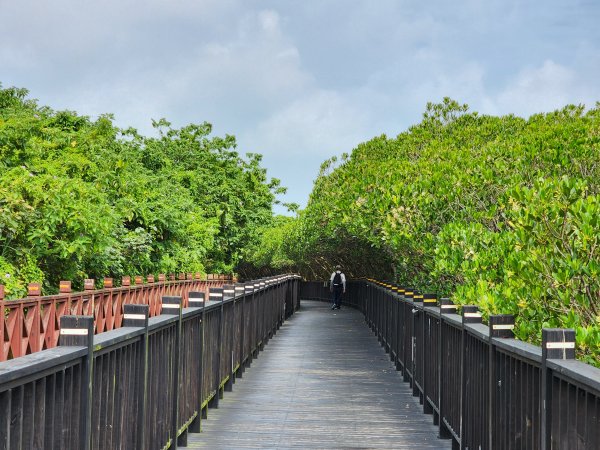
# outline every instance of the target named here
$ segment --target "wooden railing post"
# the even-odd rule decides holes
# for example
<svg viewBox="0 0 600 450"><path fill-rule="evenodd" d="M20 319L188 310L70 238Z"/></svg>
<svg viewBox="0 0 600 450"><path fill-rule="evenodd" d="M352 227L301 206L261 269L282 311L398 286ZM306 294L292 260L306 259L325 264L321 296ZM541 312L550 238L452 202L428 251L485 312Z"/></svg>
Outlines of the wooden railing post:
<svg viewBox="0 0 600 450"><path fill-rule="evenodd" d="M39 283L29 283L28 286L28 292L27 297L31 298L34 297L40 297L41 295L41 284Z"/></svg>
<svg viewBox="0 0 600 450"><path fill-rule="evenodd" d="M365 301L364 313L366 322L370 329L373 329L371 309L371 304L373 292L373 287L370 282L365 284L365 291L364 295Z"/></svg>
<svg viewBox="0 0 600 450"><path fill-rule="evenodd" d="M249 337L248 350L248 357L246 366L250 368L253 358L254 360L254 348L255 342L254 342L256 326L255 324L256 310L255 302L254 297L254 282L244 284L245 294L249 300L248 305L247 312L250 316L249 322L248 339Z"/></svg>
<svg viewBox="0 0 600 450"><path fill-rule="evenodd" d="M187 428L178 439L178 410L179 406L178 402L179 392L181 348L182 316L182 296L164 296L162 299L162 315L173 315L178 316L176 327L173 359L172 400L172 422L170 431L172 446L171 448L176 449L178 445L187 446Z"/></svg>
<svg viewBox="0 0 600 450"><path fill-rule="evenodd" d="M260 340L259 351L263 350L266 343L266 290L265 288L266 284L264 278L259 282L259 288L258 303L260 310L260 319L261 323L259 336Z"/></svg>
<svg viewBox="0 0 600 450"><path fill-rule="evenodd" d="M432 388L428 382L428 372L433 371L433 367L428 367L427 362L427 356L431 350L431 348L426 347L427 340L426 339L426 330L430 331L428 323L428 314L425 308L428 307L433 307L437 306L437 294L427 293L423 297L423 330L422 373L423 404L423 412L426 414L433 414L434 410L427 399L428 395ZM440 348L439 341L436 345Z"/></svg>
<svg viewBox="0 0 600 450"><path fill-rule="evenodd" d="M496 349L494 342L494 338L514 338L514 331L515 319L513 315L491 315L488 322L489 328L489 389L488 393L489 397L488 408L488 440L490 449L494 448L495 429L494 424L494 419L496 415L496 402L497 380L495 359Z"/></svg>
<svg viewBox="0 0 600 450"><path fill-rule="evenodd" d="M408 344L405 348L406 351L410 346L410 356L405 350L404 359L405 357L405 369L403 372L403 380L410 383L410 387L412 388L414 381L413 354L414 356L414 328L409 336L407 323L410 321L411 327L413 322L413 317L412 310L414 291L412 288L407 288L404 293L405 311L404 319L405 323L403 325L405 329L403 332ZM412 375L409 374L409 370L412 371ZM406 317L409 313L411 317Z"/></svg>
<svg viewBox="0 0 600 450"><path fill-rule="evenodd" d="M190 291L188 297L188 303L190 308L202 308L199 336L200 343L199 344L200 350L197 356L199 359L199 378L197 382L198 403L197 407L198 415L190 424L189 431L195 433L201 433L201 422L204 413L203 408L203 400L202 396L203 390L203 373L204 369L203 365L204 355L204 335L205 313L205 293L198 291Z"/></svg>
<svg viewBox="0 0 600 450"><path fill-rule="evenodd" d="M438 391L439 419L439 439L451 439L452 435L444 421L448 410L450 409L450 405L446 405L444 401L445 387L445 383L442 383L442 378L446 376L447 367L446 367L442 343L446 341L447 337L445 332L444 321L444 314L456 314L457 310L457 306L448 298L440 298L440 328L439 332L440 340L440 344L438 352L438 359L439 371L437 383L439 387Z"/></svg>
<svg viewBox="0 0 600 450"><path fill-rule="evenodd" d="M93 350L94 328L94 318L91 316L71 316L65 315L60 318L60 333L59 346L78 346L87 348L87 353L82 363L81 374L81 381L79 426L80 450L89 450L91 446L92 395L93 391Z"/></svg>
<svg viewBox="0 0 600 450"><path fill-rule="evenodd" d="M417 291L413 291L413 298L412 321L412 340L413 344L412 351L412 391L413 396L420 396L418 383L423 381L418 379L419 371L423 369L422 361L418 359L423 354L419 355L419 349L422 349L423 343L423 335L422 331L423 325L423 295Z"/></svg>
<svg viewBox="0 0 600 450"><path fill-rule="evenodd" d="M554 448L558 448L558 442L553 448L552 436L552 404L553 400L552 385L552 372L547 366L548 359L555 359L562 360L575 359L575 331L572 329L542 329L542 348L541 393L540 397L541 403L541 441L540 450L549 450Z"/></svg>
<svg viewBox="0 0 600 450"><path fill-rule="evenodd" d="M266 281L266 308L268 321L267 319L267 327L266 342L268 343L274 334L273 307L274 309L275 295L274 280L269 277Z"/></svg>
<svg viewBox="0 0 600 450"><path fill-rule="evenodd" d="M287 287L287 283L283 283L283 278L279 277L276 279L276 283L278 295L277 301L279 306L278 307L278 317L276 329L279 330L284 320L285 316L286 301L287 295L286 296Z"/></svg>
<svg viewBox="0 0 600 450"><path fill-rule="evenodd" d="M467 377L473 374L467 374L466 362L467 344L467 333L465 325L472 323L482 323L482 316L477 306L475 305L464 305L462 308L462 334L461 345L462 349L461 354L461 393L460 416L460 449L465 448L465 414L467 398L470 394L467 390Z"/></svg>
<svg viewBox="0 0 600 450"><path fill-rule="evenodd" d="M196 307L203 308L205 305L205 293L200 291L192 291L189 293L189 297L188 304L189 302L189 307Z"/></svg>
<svg viewBox="0 0 600 450"><path fill-rule="evenodd" d="M233 373L234 367L233 358L235 341L234 343L235 331L235 300L233 300L228 307L232 309L229 315L230 320L224 322L224 332L230 337L226 340L231 344L228 354L224 355L227 359L228 366L227 373L228 378L224 385L224 391L232 392L233 386ZM234 299L235 295L235 286L231 284L223 284L223 301L227 300ZM226 319L224 315L222 319Z"/></svg>
<svg viewBox="0 0 600 450"><path fill-rule="evenodd" d="M139 369L137 384L137 399L138 403L137 420L138 439L136 449L143 450L147 449L146 438L146 417L148 370L148 329L149 305L131 304L125 304L123 307L124 314L123 319L123 327L136 327L143 328L145 331L140 340L140 346L138 358Z"/></svg>
<svg viewBox="0 0 600 450"><path fill-rule="evenodd" d="M244 352L245 348L245 306L246 302L245 295L245 289L244 284L236 283L235 286L235 295L240 303L238 320L240 320L240 342L238 343L239 349L239 366L236 372L236 377L241 378L243 373L245 369Z"/></svg>
<svg viewBox="0 0 600 450"><path fill-rule="evenodd" d="M215 384L214 388L215 390L215 394L209 402L209 407L214 408L218 408L220 399L222 395L220 387L221 379L221 372L220 368L223 337L223 288L217 288L211 287L209 290L209 300L220 302L220 305L218 317L218 329L216 347L216 356L213 369Z"/></svg>
<svg viewBox="0 0 600 450"><path fill-rule="evenodd" d="M405 371L405 348L403 331L404 333L404 325L403 321L405 304L404 297L406 289L399 286L397 288L397 294L395 302L396 304L396 320L395 324L396 344L396 348L395 369L398 371ZM366 288L370 287L367 283Z"/></svg>
<svg viewBox="0 0 600 450"><path fill-rule="evenodd" d="M280 277L279 279L281 300L280 321L279 319L278 330L282 326L286 318L287 310L287 306L289 297L290 287L290 283L287 277Z"/></svg>

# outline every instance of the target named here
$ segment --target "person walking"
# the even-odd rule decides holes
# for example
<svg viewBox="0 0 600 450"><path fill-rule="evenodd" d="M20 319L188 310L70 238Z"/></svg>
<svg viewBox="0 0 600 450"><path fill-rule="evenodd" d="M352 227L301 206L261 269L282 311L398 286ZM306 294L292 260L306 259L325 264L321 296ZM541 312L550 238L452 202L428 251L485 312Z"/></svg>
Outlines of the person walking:
<svg viewBox="0 0 600 450"><path fill-rule="evenodd" d="M340 309L341 305L341 296L346 290L346 279L344 274L341 270L341 266L337 265L334 272L331 274L330 281L330 291L333 295L333 301L332 310L336 309Z"/></svg>

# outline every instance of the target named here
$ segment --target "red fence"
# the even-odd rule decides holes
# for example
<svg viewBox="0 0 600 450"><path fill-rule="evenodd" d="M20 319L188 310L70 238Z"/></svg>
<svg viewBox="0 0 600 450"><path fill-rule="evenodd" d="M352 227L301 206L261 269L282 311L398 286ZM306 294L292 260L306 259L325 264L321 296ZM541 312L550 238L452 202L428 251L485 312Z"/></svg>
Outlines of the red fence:
<svg viewBox="0 0 600 450"><path fill-rule="evenodd" d="M113 279L104 278L104 289L95 289L95 280L86 280L84 292L71 292L71 281L60 281L59 295L41 296L40 284L34 283L30 284L28 298L16 300L4 301L3 288L0 284L0 307L3 314L0 320L0 362L58 346L60 317L64 315L93 315L96 334L122 327L123 304L148 304L150 317L161 315L161 296L181 296L186 307L189 292L194 291L204 292L208 296L209 287L220 287L231 278L221 275L208 275L204 280L199 273L187 273L166 277L162 274L158 276L158 280L152 275L146 277L136 276L132 282L131 277L123 277L121 287L113 288Z"/></svg>

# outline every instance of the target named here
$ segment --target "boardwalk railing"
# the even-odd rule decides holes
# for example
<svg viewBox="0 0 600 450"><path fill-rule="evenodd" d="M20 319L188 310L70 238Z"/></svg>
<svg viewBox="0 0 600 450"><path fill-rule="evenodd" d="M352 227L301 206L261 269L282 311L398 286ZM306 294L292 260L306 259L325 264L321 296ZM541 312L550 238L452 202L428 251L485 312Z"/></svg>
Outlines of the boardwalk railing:
<svg viewBox="0 0 600 450"><path fill-rule="evenodd" d="M488 325L483 325L481 315L476 306L462 306L461 316L449 299L438 300L436 294L424 294L392 284L370 280L350 282L343 304L353 306L364 312L367 323L375 333L406 382L410 383L414 395L419 397L425 413L432 414L434 423L439 425L440 437L452 439L455 449L600 449L600 370L575 359L575 335L573 330L543 329L542 348L513 339L514 317L506 315L491 316ZM325 282L304 282L300 289L301 298L327 300L331 297Z"/></svg>
<svg viewBox="0 0 600 450"><path fill-rule="evenodd" d="M152 275L145 277L137 276L132 279L128 276L122 278L121 287L113 287L113 278L103 278L103 289L95 289L95 280L91 279L85 280L84 292L71 292L71 281L61 281L59 285L59 295L42 296L39 283L30 283L28 297L24 299L4 301L3 285L0 285L0 309L3 313L0 319L0 362L58 346L60 318L64 315L93 315L95 335L121 327L123 319L123 304L149 304L149 316L159 315L162 296L175 295L183 297L184 305L187 306L188 293L194 291L208 292L209 287L218 287L227 282L227 277L220 275L208 275L204 281L199 273L181 273L177 277L173 274L168 277L161 273L157 279Z"/></svg>
<svg viewBox="0 0 600 450"><path fill-rule="evenodd" d="M182 295L167 295L162 297L158 316L149 317L150 305L125 303L122 328L94 335L94 316L61 316L59 346L0 363L0 449L164 449L186 444L188 432L198 432L209 407L216 407L224 391L228 390L287 317L299 307L298 276L286 275L246 283L226 284L219 288L210 288L208 292L188 291L187 308Z"/></svg>

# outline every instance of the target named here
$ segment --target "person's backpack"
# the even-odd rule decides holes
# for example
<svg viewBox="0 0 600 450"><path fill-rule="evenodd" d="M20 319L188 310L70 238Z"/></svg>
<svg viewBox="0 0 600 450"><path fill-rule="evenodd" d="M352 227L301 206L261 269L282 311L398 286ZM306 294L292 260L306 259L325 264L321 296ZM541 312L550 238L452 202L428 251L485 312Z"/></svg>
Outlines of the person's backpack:
<svg viewBox="0 0 600 450"><path fill-rule="evenodd" d="M333 279L333 286L340 286L342 285L342 281L341 272L336 272Z"/></svg>

